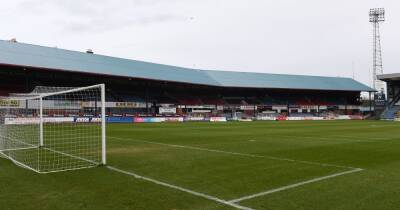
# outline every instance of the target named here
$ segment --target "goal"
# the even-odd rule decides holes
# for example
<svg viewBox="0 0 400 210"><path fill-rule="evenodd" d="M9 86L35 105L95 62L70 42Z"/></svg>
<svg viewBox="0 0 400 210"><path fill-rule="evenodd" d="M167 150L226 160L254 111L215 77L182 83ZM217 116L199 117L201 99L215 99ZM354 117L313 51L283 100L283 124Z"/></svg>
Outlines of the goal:
<svg viewBox="0 0 400 210"><path fill-rule="evenodd" d="M106 164L106 150L105 85L101 84L92 86L76 88L60 87L36 87L31 93L25 94L12 94L8 97L0 98L0 156L9 159L17 165L34 171L40 173L45 173L79 169L93 167L100 165Z"/></svg>

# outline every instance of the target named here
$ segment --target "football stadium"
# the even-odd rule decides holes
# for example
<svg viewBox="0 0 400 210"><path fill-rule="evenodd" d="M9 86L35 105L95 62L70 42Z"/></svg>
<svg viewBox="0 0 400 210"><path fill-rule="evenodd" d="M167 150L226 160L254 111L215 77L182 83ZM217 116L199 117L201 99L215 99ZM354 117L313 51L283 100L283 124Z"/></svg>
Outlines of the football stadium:
<svg viewBox="0 0 400 210"><path fill-rule="evenodd" d="M399 194L400 178L400 124L396 122L400 115L400 74L379 75L379 79L387 83L387 100L377 97L376 90L350 78L239 72L192 69L99 55L90 50L82 52L22 43L14 41L0 41L0 209L191 209L397 209L400 204Z"/></svg>

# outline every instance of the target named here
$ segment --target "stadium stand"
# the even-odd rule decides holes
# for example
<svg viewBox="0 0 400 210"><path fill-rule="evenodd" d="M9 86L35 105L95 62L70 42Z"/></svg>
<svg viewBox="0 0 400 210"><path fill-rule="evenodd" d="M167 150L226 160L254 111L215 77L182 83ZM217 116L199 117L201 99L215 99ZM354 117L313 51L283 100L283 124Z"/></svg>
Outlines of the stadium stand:
<svg viewBox="0 0 400 210"><path fill-rule="evenodd" d="M337 114L359 113L361 104L360 92L373 92L376 91L350 78L254 73L202 70L177 67L86 53L65 50L21 43L12 43L8 41L0 41L0 95L6 95L11 92L29 92L36 86L78 87L101 83L106 83L106 99L108 103L107 112L109 116L165 116L211 117L224 116L234 119L239 118L246 118L289 116L300 116L304 117Z"/></svg>
<svg viewBox="0 0 400 210"><path fill-rule="evenodd" d="M386 74L382 75L379 75L378 79L385 81L387 84L387 96L388 100L384 107L382 107L383 109L381 116L382 119L391 120L392 120L396 118L396 114L400 111L400 74Z"/></svg>
<svg viewBox="0 0 400 210"><path fill-rule="evenodd" d="M389 108L388 108L383 112L382 117L384 119L395 119L396 115L398 114L400 110L400 106L393 106Z"/></svg>
<svg viewBox="0 0 400 210"><path fill-rule="evenodd" d="M226 101L222 99L212 98L206 98L202 99L203 103L207 105L223 105L228 103Z"/></svg>

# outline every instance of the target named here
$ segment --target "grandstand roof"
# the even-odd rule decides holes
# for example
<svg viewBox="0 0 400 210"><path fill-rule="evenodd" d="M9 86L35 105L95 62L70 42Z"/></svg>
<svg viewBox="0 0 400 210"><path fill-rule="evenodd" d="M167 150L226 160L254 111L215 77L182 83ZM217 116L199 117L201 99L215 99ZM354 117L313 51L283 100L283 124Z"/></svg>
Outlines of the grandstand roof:
<svg viewBox="0 0 400 210"><path fill-rule="evenodd" d="M340 91L374 91L373 89L361 83L349 78L310 76L257 73L203 70L185 68L126 59L112 57L54 48L41 46L0 40L0 64L40 68L64 71L80 72L98 74L166 81L215 86L226 87L270 88L283 89L335 90Z"/></svg>
<svg viewBox="0 0 400 210"><path fill-rule="evenodd" d="M400 73L394 73L390 74L385 74L379 75L377 76L379 80L386 81L394 81L392 80L400 81Z"/></svg>

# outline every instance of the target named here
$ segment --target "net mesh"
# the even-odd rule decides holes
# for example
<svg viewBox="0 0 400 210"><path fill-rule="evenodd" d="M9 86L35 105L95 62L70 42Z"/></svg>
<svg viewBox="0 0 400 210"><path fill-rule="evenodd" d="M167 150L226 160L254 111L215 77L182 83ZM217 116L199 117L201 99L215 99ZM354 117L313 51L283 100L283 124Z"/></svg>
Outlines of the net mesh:
<svg viewBox="0 0 400 210"><path fill-rule="evenodd" d="M1 99L0 114L0 153L14 162L19 165L41 173L78 169L96 166L102 163L102 129L106 129L102 126L102 89L104 86L99 85L86 88L37 87L32 93L24 94L11 94L10 97Z"/></svg>

